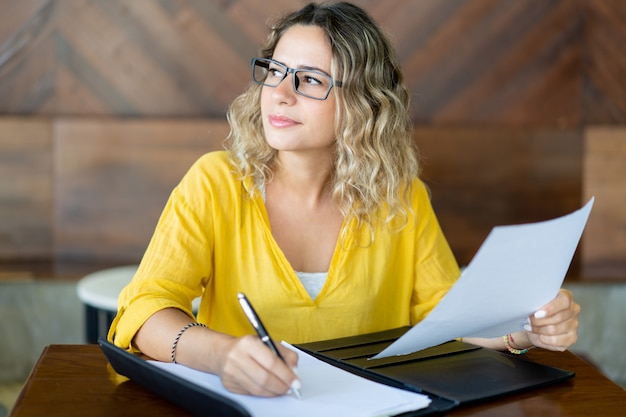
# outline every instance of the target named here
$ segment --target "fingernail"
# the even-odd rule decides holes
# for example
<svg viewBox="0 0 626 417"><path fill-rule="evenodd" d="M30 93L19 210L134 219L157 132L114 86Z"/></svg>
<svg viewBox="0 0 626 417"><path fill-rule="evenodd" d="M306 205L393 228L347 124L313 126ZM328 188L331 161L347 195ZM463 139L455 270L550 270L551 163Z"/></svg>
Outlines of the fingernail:
<svg viewBox="0 0 626 417"><path fill-rule="evenodd" d="M302 397L302 395L300 389L301 389L301 385L300 381L296 379L292 382L290 391L299 401Z"/></svg>
<svg viewBox="0 0 626 417"><path fill-rule="evenodd" d="M532 331L532 329L531 325L527 324L524 324L523 329L524 327L524 330L528 331Z"/></svg>
<svg viewBox="0 0 626 417"><path fill-rule="evenodd" d="M291 389L295 391L298 390L300 390L302 386L301 387L301 382L297 379L291 383Z"/></svg>
<svg viewBox="0 0 626 417"><path fill-rule="evenodd" d="M301 399L301 393L300 391L301 387L301 383L299 379L295 379L291 384L290 388L290 392L298 399ZM299 376L297 369L297 368L293 367L292 370L296 376Z"/></svg>
<svg viewBox="0 0 626 417"><path fill-rule="evenodd" d="M545 310L539 310L535 312L534 315L535 318L540 319L546 317L547 314Z"/></svg>

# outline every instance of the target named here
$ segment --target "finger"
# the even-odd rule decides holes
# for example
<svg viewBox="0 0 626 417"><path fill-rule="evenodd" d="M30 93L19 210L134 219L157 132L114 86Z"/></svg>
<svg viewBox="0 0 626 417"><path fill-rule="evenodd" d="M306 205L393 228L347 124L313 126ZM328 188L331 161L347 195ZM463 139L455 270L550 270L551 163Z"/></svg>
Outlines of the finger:
<svg viewBox="0 0 626 417"><path fill-rule="evenodd" d="M297 372L298 358L298 354L293 350L279 344L278 348L287 366L292 371L293 377L290 381L291 392L299 399L301 395L300 391L301 387L301 383Z"/></svg>
<svg viewBox="0 0 626 417"><path fill-rule="evenodd" d="M286 347L282 345L277 345L277 348L280 352L289 368L293 369L297 368L298 360L298 354L293 350Z"/></svg>
<svg viewBox="0 0 626 417"><path fill-rule="evenodd" d="M573 317L553 324L538 325L534 325L531 332L539 335L550 336L556 336L571 333L577 333L579 324L577 317Z"/></svg>
<svg viewBox="0 0 626 417"><path fill-rule="evenodd" d="M534 314L530 316L530 321L533 326L542 326L542 325L558 323L569 319L578 315L580 311L580 306L574 302L571 292L567 290L561 290L555 299L538 310Z"/></svg>
<svg viewBox="0 0 626 417"><path fill-rule="evenodd" d="M284 395L287 390L295 384L299 384L298 378L294 371L295 365L297 365L297 354L294 352L279 345L276 346L283 357L282 359L272 351L258 339L261 344L258 353L253 357L268 375L259 375L259 380L261 376L267 378L261 383L266 384L274 381L274 378L281 383L273 383L272 386L278 386Z"/></svg>
<svg viewBox="0 0 626 417"><path fill-rule="evenodd" d="M239 340L229 354L221 376L223 385L231 391L259 396L271 396L284 395L290 388L291 382L295 377L290 368L256 337L246 335ZM291 375L290 379L284 375Z"/></svg>
<svg viewBox="0 0 626 417"><path fill-rule="evenodd" d="M567 320L554 324L549 324L541 326L535 325L532 330L533 331L527 332L527 336L533 345L548 349L561 351L566 349L577 341L578 329L579 324L578 317L575 316Z"/></svg>
<svg viewBox="0 0 626 417"><path fill-rule="evenodd" d="M564 310L550 316L544 318L538 319L534 317L530 317L530 326L527 330L540 333L545 333L547 332L540 329L549 329L548 333L554 333L558 331L558 326L568 326L573 323L576 323L580 312L580 306L577 304L573 304L568 310ZM565 327L566 331L569 327Z"/></svg>
<svg viewBox="0 0 626 417"><path fill-rule="evenodd" d="M547 304L540 308L534 315L537 318L541 318L542 315L547 317L559 312L560 311L567 309L573 300L573 297L570 291L562 289L557 293L555 298Z"/></svg>
<svg viewBox="0 0 626 417"><path fill-rule="evenodd" d="M564 351L572 345L577 341L577 332L569 332L565 333L556 335L548 335L533 333L528 333L528 337L531 342L534 346L544 348L549 350L558 351Z"/></svg>
<svg viewBox="0 0 626 417"><path fill-rule="evenodd" d="M554 315L540 319L537 319L533 317L530 319L531 327L529 330L535 333L545 335L556 335L569 333L578 331L578 317L580 310L580 306L575 303L571 304L569 309L560 311Z"/></svg>

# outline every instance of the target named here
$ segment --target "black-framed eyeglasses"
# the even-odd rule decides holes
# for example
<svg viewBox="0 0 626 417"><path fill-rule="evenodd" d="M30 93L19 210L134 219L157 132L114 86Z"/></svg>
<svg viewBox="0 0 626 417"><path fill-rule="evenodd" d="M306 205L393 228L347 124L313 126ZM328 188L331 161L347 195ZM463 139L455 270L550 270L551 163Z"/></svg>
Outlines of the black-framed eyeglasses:
<svg viewBox="0 0 626 417"><path fill-rule="evenodd" d="M333 86L341 87L342 83L334 80L327 74L321 71L313 69L298 69L290 68L279 62L271 59L263 58L254 58L252 61L252 80L258 84L271 87L277 87L286 77L290 72L293 76L293 84L295 92L306 97L318 100L326 100Z"/></svg>

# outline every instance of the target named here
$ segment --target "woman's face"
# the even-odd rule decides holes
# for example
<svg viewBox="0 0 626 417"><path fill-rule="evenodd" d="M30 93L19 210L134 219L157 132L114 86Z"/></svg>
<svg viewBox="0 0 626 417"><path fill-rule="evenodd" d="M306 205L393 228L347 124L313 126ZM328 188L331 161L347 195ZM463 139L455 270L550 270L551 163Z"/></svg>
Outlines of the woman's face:
<svg viewBox="0 0 626 417"><path fill-rule="evenodd" d="M271 147L281 152L333 152L335 140L334 127L336 101L332 90L326 100L318 100L300 95L294 89L293 74L289 73L285 79L276 87L262 86L261 103L261 111L266 140ZM330 75L332 54L329 40L323 30L316 26L294 25L283 34L276 47L272 59L294 69L315 69Z"/></svg>

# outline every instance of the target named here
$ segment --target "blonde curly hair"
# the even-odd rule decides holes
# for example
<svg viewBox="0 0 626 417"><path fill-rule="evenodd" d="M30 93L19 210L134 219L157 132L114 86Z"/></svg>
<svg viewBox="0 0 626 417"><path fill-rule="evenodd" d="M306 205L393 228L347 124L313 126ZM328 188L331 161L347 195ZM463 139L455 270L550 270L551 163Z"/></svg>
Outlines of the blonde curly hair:
<svg viewBox="0 0 626 417"><path fill-rule="evenodd" d="M332 51L331 76L342 82L342 88L332 88L338 103L335 121L336 155L332 172L332 189L333 197L346 220L356 219L358 225L371 225L384 214L384 221L399 220L405 225L410 214L408 202L411 184L419 173L418 153L412 138L412 122L410 118L410 101L394 50L387 38L364 10L347 2L318 4L312 3L295 12L282 16L272 26L266 43L260 53L260 57L271 58L281 36L293 25L314 25L323 29L330 40ZM262 125L260 105L261 86L253 83L247 91L234 100L229 109L228 118L231 128L228 143L229 157L242 179L251 179L249 193L253 195L258 186L271 180L273 163L277 152L266 143Z"/></svg>

